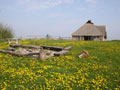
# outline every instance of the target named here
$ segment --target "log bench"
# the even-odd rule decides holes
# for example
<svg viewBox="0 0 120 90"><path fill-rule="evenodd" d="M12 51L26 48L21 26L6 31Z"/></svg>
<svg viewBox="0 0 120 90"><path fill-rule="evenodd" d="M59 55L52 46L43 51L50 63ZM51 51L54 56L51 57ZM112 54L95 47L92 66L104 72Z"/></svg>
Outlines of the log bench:
<svg viewBox="0 0 120 90"><path fill-rule="evenodd" d="M9 48L8 49L10 50L0 50L0 53L11 54L11 55L20 56L29 56L36 57L40 59L44 59L42 58L46 59L50 57L57 56L61 56L69 53L69 51L72 47L73 46L69 46L64 48L64 47L50 46L42 45L41 48L42 48L41 51L39 46L28 45L16 44L11 44ZM22 52L16 52L18 51L14 49L17 47L24 48L30 48L31 49L31 53L30 50L26 50L28 51L24 53ZM49 53L52 52L52 54L51 55L47 55L47 53ZM35 52L34 49L37 49L38 51L39 52ZM23 50L24 52L24 49Z"/></svg>

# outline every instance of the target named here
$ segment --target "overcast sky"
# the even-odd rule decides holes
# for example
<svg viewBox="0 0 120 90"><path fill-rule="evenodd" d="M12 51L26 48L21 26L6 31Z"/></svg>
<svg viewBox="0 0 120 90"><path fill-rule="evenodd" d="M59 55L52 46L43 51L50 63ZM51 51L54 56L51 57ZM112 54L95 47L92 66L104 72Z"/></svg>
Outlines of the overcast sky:
<svg viewBox="0 0 120 90"><path fill-rule="evenodd" d="M82 25L86 23L86 21L90 19L94 24L99 25L106 25L107 35L108 33L108 39L120 39L120 0L0 0L0 23L6 24L11 26L15 32L15 34L20 36L27 35L37 35L42 36L48 34L52 36L71 36L72 33Z"/></svg>

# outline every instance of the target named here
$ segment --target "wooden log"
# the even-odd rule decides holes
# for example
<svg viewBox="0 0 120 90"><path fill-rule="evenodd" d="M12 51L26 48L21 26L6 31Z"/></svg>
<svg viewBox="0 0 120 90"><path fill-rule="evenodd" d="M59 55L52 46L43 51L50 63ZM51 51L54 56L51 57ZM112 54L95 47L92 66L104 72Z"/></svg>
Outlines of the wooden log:
<svg viewBox="0 0 120 90"><path fill-rule="evenodd" d="M12 44L9 46L14 48L17 47L22 47L22 44Z"/></svg>
<svg viewBox="0 0 120 90"><path fill-rule="evenodd" d="M36 49L40 49L40 47L39 46L27 45L22 45L23 48L31 48Z"/></svg>
<svg viewBox="0 0 120 90"><path fill-rule="evenodd" d="M65 48L61 47L53 46L48 46L42 45L41 47L44 49L55 51L61 51Z"/></svg>
<svg viewBox="0 0 120 90"><path fill-rule="evenodd" d="M0 53L2 53L14 55L19 56L23 56L23 54L17 53L12 51L0 50Z"/></svg>
<svg viewBox="0 0 120 90"><path fill-rule="evenodd" d="M69 47L65 47L64 50L68 50L72 49L72 46L67 46Z"/></svg>
<svg viewBox="0 0 120 90"><path fill-rule="evenodd" d="M69 51L68 50L64 50L59 52L54 53L54 56L61 56L69 53Z"/></svg>
<svg viewBox="0 0 120 90"><path fill-rule="evenodd" d="M11 44L10 47L15 47L13 48L17 47L30 48L36 49L40 49L40 47L38 46L28 45L16 44Z"/></svg>
<svg viewBox="0 0 120 90"><path fill-rule="evenodd" d="M0 49L0 53L11 54L11 55L22 56L29 56L34 55L38 55L40 53L35 52L25 53L27 54L18 53L13 51L1 50Z"/></svg>

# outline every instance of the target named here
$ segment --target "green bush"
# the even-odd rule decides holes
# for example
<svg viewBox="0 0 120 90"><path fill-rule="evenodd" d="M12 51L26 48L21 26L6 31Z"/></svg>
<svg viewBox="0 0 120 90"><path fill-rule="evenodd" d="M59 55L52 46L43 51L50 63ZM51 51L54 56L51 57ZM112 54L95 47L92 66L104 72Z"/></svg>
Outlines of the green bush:
<svg viewBox="0 0 120 90"><path fill-rule="evenodd" d="M0 25L0 42L2 40L6 40L8 38L13 38L14 36L12 29L8 26L1 24Z"/></svg>

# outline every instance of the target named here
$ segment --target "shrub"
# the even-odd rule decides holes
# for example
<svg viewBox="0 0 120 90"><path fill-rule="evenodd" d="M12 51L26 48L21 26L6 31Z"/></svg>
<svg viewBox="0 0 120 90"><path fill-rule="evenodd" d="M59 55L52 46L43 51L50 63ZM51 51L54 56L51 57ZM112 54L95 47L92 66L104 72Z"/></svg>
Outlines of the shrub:
<svg viewBox="0 0 120 90"><path fill-rule="evenodd" d="M13 38L14 36L12 29L8 26L1 24L0 25L0 42L2 40L6 40L8 38Z"/></svg>

